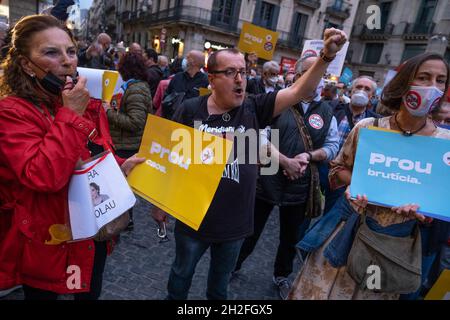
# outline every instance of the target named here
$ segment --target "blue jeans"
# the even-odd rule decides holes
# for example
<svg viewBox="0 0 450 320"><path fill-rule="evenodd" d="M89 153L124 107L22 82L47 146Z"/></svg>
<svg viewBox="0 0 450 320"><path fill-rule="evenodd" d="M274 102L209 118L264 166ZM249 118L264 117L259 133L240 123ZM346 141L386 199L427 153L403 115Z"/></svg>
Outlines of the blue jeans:
<svg viewBox="0 0 450 320"><path fill-rule="evenodd" d="M323 162L318 165L320 182L321 188L323 193L325 197L325 204L323 212L324 216L329 212L337 201L344 193L346 189L346 186L333 190L331 190L329 182L329 164Z"/></svg>
<svg viewBox="0 0 450 320"><path fill-rule="evenodd" d="M170 272L168 284L168 300L186 300L191 286L193 276L195 272L196 265L208 248L210 248L211 255L207 287L207 300L227 300L228 284L231 276L231 272L233 271L244 239L218 243L206 242L189 236L181 232L175 232L176 252L176 256Z"/></svg>

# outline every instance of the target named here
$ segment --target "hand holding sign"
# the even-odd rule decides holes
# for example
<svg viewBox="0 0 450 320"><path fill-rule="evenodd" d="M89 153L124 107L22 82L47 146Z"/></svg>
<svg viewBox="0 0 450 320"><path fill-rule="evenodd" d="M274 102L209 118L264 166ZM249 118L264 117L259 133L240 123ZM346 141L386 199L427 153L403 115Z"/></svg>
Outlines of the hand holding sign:
<svg viewBox="0 0 450 320"><path fill-rule="evenodd" d="M336 56L337 52L341 50L343 46L347 41L347 36L345 32L334 28L330 28L325 30L324 35L324 46L323 50L325 55L330 58Z"/></svg>
<svg viewBox="0 0 450 320"><path fill-rule="evenodd" d="M425 216L417 212L417 211L420 207L419 205L415 204L408 204L397 207L393 207L390 209L398 214L401 214L407 217L412 217L417 219L424 223L425 219Z"/></svg>

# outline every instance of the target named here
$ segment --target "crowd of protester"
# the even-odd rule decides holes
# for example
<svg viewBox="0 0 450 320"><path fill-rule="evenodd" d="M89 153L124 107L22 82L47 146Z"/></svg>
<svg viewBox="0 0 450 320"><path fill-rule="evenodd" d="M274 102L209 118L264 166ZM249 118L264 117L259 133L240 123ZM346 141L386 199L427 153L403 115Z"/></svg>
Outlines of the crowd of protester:
<svg viewBox="0 0 450 320"><path fill-rule="evenodd" d="M349 190L360 129L372 126L425 136L450 139L450 97L447 93L450 77L448 64L439 54L425 53L407 60L378 97L376 79L361 75L350 84L336 83L321 79L328 65L347 40L345 32L332 28L324 31L324 48L320 57L300 57L292 70L283 70L275 60L260 64L255 53L243 55L236 49L224 49L210 54L206 65L203 51L191 50L185 56L172 59L132 42L127 49L122 41L114 45L109 34L101 33L89 44L78 42L61 22L67 19L55 10L52 14L23 17L12 29L0 25L0 36L3 42L0 112L0 287L4 295L19 286L23 287L26 299L56 299L59 294L73 293L76 299L96 299L100 297L106 256L112 252L115 241L85 241L47 245L49 225L63 222L67 201L68 184L79 159L85 160L104 151L105 142L114 145L114 154L125 175L145 159L135 157L141 141L148 114L155 114L189 126L196 120L215 128L225 137L230 128L261 129L265 138L261 142L281 166L274 175L258 175L259 164L247 164L237 157L225 166L238 168L238 176L224 174L198 232L177 220L175 230L176 251L167 286L167 299L187 299L197 263L209 248L211 257L206 294L208 299L227 299L229 281L245 267L245 260L252 252L274 207L278 205L280 232L272 279L283 299L422 299L443 270L449 269L450 223L426 217L419 213L420 203L389 208L371 204L363 194L350 199ZM394 250L404 237L420 241L420 250L412 252L408 257L420 262L420 284L412 289L381 292L365 288L356 280L351 249L358 231L366 224L377 233L390 236L390 254L401 255ZM117 70L123 79L122 96L118 106L91 98L86 87L86 78L77 75L77 67ZM412 85L425 94L433 90L439 97L439 105L422 103L416 111L403 102ZM66 285L66 269L69 264L79 265L84 270L81 289L69 289ZM303 264L293 284L288 281L297 254ZM154 206L151 215L159 223L167 222L167 214ZM280 132L280 143L275 146L270 141L272 129ZM201 88L211 90L205 95L200 95ZM133 221L131 217L128 230L133 231Z"/></svg>

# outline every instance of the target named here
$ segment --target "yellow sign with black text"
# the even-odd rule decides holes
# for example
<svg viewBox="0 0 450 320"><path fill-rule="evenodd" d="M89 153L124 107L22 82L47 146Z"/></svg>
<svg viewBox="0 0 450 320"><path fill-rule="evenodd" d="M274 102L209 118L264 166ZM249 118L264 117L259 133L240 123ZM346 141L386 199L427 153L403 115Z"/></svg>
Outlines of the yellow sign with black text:
<svg viewBox="0 0 450 320"><path fill-rule="evenodd" d="M147 158L145 162L136 166L128 177L128 183L136 193L197 231L211 203L222 176L229 155L234 142L157 116L149 115L148 116L138 156Z"/></svg>
<svg viewBox="0 0 450 320"><path fill-rule="evenodd" d="M242 51L248 53L255 52L259 58L267 60L272 60L272 58L275 48L278 37L278 33L252 24L244 21L242 28L239 41L238 48Z"/></svg>

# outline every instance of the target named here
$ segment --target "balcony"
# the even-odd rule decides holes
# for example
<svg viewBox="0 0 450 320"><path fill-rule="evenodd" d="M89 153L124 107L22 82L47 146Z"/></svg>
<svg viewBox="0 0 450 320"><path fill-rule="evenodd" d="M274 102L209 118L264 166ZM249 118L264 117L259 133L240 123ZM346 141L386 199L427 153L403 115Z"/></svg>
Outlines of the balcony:
<svg viewBox="0 0 450 320"><path fill-rule="evenodd" d="M296 0L295 2L300 5L302 5L314 10L318 9L320 6L321 5L319 0Z"/></svg>
<svg viewBox="0 0 450 320"><path fill-rule="evenodd" d="M434 23L408 23L405 28L404 30L403 37L405 40L426 40L433 32L435 28L436 24Z"/></svg>
<svg viewBox="0 0 450 320"><path fill-rule="evenodd" d="M217 10L213 10L213 11L193 6L180 6L153 13L147 12L140 10L135 15L132 12L127 22L132 24L137 23L142 23L149 27L162 24L166 24L171 22L184 23L182 22L189 23L208 26L208 27L213 26L228 32L238 33L237 25L238 17L221 15Z"/></svg>
<svg viewBox="0 0 450 320"><path fill-rule="evenodd" d="M332 4L328 5L326 9L326 13L331 16L344 20L345 20L350 17L351 7L351 5L347 3L335 1L333 1Z"/></svg>
<svg viewBox="0 0 450 320"><path fill-rule="evenodd" d="M277 40L277 45L283 46L289 48L297 50L299 50L303 48L304 38L302 35L294 34L291 32L277 31L279 35L278 42Z"/></svg>
<svg viewBox="0 0 450 320"><path fill-rule="evenodd" d="M365 40L385 40L389 39L392 34L394 29L394 25L392 24L387 24L380 27L382 28L379 29L371 29L373 30L368 29L366 25L363 25L363 27L360 36L359 34L360 39Z"/></svg>

